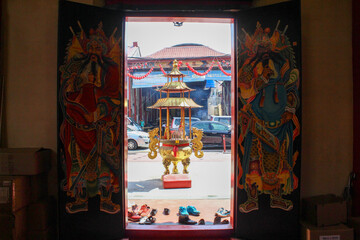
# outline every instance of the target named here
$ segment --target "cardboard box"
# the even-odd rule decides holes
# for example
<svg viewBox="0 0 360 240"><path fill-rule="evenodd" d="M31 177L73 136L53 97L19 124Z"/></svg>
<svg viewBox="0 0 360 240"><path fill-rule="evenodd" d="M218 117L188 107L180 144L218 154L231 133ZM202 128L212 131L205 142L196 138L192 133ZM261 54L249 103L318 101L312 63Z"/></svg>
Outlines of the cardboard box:
<svg viewBox="0 0 360 240"><path fill-rule="evenodd" d="M0 239L3 240L15 240L26 239L27 225L26 223L27 219L27 211L26 207L19 210L14 213L6 214L0 214Z"/></svg>
<svg viewBox="0 0 360 240"><path fill-rule="evenodd" d="M353 228L354 228L355 236L355 240L360 240L360 217L350 217L348 220L348 226L349 226Z"/></svg>
<svg viewBox="0 0 360 240"><path fill-rule="evenodd" d="M56 229L55 225L49 227L45 230L29 231L27 234L27 240L52 240L56 239Z"/></svg>
<svg viewBox="0 0 360 240"><path fill-rule="evenodd" d="M347 226L343 224L340 224L331 226L319 227L312 225L308 223L302 223L302 240L354 240L354 229Z"/></svg>
<svg viewBox="0 0 360 240"><path fill-rule="evenodd" d="M28 207L28 212L27 216L28 218L28 222L27 220L28 225L27 229L30 231L42 231L46 230L49 226L54 225L56 221L56 202L54 198L49 197L42 200L36 203L30 204Z"/></svg>
<svg viewBox="0 0 360 240"><path fill-rule="evenodd" d="M164 189L177 188L191 188L191 180L189 174L169 174L163 176L163 185Z"/></svg>
<svg viewBox="0 0 360 240"><path fill-rule="evenodd" d="M30 201L30 191L29 176L0 176L0 213L4 214L13 213L22 208L28 205Z"/></svg>
<svg viewBox="0 0 360 240"><path fill-rule="evenodd" d="M346 202L340 197L336 196L332 194L325 195L321 195L303 199L302 203L303 211L303 219L308 222L316 226L327 226L334 225L342 223L346 223L347 219L347 209Z"/></svg>
<svg viewBox="0 0 360 240"><path fill-rule="evenodd" d="M51 149L35 148L0 148L0 175L36 175L49 170L51 162Z"/></svg>
<svg viewBox="0 0 360 240"><path fill-rule="evenodd" d="M33 203L37 202L41 199L46 198L48 195L48 174L46 173L41 173L43 174L33 175L35 176L30 176L30 202Z"/></svg>

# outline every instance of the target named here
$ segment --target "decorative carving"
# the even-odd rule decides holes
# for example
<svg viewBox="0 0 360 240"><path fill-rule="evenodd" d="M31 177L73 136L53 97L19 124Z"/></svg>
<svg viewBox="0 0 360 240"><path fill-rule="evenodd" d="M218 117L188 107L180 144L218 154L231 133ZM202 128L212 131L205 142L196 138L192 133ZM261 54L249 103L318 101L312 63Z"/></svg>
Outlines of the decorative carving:
<svg viewBox="0 0 360 240"><path fill-rule="evenodd" d="M171 163L172 162L168 159L163 159L163 164L165 168L164 176L165 175L170 174L169 167Z"/></svg>
<svg viewBox="0 0 360 240"><path fill-rule="evenodd" d="M172 161L173 165L172 175L173 174L178 174L179 172L177 166L178 161Z"/></svg>
<svg viewBox="0 0 360 240"><path fill-rule="evenodd" d="M183 168L183 172L184 174L188 174L189 173L187 169L188 165L189 167L190 162L190 158L185 158L187 159L182 160Z"/></svg>
<svg viewBox="0 0 360 240"><path fill-rule="evenodd" d="M156 138L158 135L159 128L156 128L152 130L149 132L150 143L149 146L150 152L148 153L148 157L151 159L155 159L157 156L157 151L159 148L159 140Z"/></svg>
<svg viewBox="0 0 360 240"><path fill-rule="evenodd" d="M201 141L203 135L203 131L199 129L195 128L192 128L194 138L193 138L191 142L193 143L192 147L194 151L194 155L199 158L202 158L204 155L203 151L201 150L203 147L203 143Z"/></svg>

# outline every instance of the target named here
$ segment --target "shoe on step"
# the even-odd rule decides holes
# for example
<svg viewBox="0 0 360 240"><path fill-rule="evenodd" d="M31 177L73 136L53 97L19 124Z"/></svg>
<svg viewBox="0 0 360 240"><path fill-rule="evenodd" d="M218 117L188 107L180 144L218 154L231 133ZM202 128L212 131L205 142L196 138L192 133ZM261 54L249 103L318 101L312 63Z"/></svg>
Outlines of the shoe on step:
<svg viewBox="0 0 360 240"><path fill-rule="evenodd" d="M187 206L187 212L191 215L195 216L199 216L200 215L200 211L199 211L193 206Z"/></svg>
<svg viewBox="0 0 360 240"><path fill-rule="evenodd" d="M190 219L188 215L179 215L179 223L182 224L189 225L193 225L197 224L197 222L193 220Z"/></svg>
<svg viewBox="0 0 360 240"><path fill-rule="evenodd" d="M189 214L186 208L181 206L179 208L179 216L189 216Z"/></svg>
<svg viewBox="0 0 360 240"><path fill-rule="evenodd" d="M170 210L168 208L164 208L163 214L165 215L169 215L170 214Z"/></svg>
<svg viewBox="0 0 360 240"><path fill-rule="evenodd" d="M217 215L214 219L214 220L213 224L216 225L217 224L221 224L221 218L218 216Z"/></svg>
<svg viewBox="0 0 360 240"><path fill-rule="evenodd" d="M223 218L224 217L229 217L230 215L230 211L226 210L223 208L219 208L215 214L215 216L218 216Z"/></svg>

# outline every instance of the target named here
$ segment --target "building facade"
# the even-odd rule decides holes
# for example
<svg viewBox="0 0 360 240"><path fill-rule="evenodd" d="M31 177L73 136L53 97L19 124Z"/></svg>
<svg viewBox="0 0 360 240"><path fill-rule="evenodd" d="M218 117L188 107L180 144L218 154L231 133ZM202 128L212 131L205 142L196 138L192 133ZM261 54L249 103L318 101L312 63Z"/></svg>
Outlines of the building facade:
<svg viewBox="0 0 360 240"><path fill-rule="evenodd" d="M193 94L197 96L192 95L203 108L193 110L193 117L197 117L203 120L207 120L209 115L231 115L230 97L231 69L231 55L219 52L206 46L199 44L187 43L177 45L160 50L148 56L142 57L128 57L127 70L128 97L129 101L128 116L133 118L137 122L143 121L149 126L158 124L157 113L147 108L159 98L159 93L155 89L163 86L166 81L165 73L171 71L174 58L180 63L180 71L186 75L184 80L190 88L196 89ZM172 110L171 117L178 116L177 110Z"/></svg>

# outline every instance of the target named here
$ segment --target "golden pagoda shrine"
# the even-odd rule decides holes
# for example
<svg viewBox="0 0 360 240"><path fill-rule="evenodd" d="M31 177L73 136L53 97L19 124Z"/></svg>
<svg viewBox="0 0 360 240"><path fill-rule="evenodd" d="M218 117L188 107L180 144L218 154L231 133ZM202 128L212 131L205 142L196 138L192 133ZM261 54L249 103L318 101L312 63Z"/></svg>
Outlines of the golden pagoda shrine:
<svg viewBox="0 0 360 240"><path fill-rule="evenodd" d="M190 157L193 151L195 156L199 158L203 157L202 149L203 145L201 141L202 137L202 130L195 128L191 128L191 109L203 107L194 102L190 97L190 92L195 90L190 88L183 82L184 74L179 71L177 59L173 63L173 68L170 73L165 75L167 77L167 81L162 88L157 90L160 92L160 97L155 104L148 108L159 109L159 128L156 128L149 132L150 141L148 157L152 159L156 158L158 151L163 159L163 164L165 168L164 176L170 174L169 167L173 162L173 167L172 174L179 174L177 164L181 161L183 165L183 174L189 174L187 169L190 163ZM170 109L180 109L180 121L179 128L174 131L170 132ZM162 131L162 112L166 110L166 125L164 131ZM185 119L187 113L189 120L187 125ZM188 133L186 133L187 126L189 129Z"/></svg>

